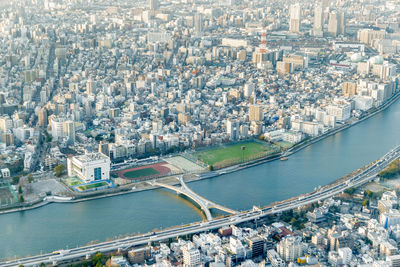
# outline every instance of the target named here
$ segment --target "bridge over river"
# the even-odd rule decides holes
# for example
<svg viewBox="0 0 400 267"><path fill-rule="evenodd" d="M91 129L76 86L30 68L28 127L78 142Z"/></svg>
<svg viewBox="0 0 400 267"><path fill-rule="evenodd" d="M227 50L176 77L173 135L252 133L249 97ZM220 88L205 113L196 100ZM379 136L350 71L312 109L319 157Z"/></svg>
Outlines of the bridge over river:
<svg viewBox="0 0 400 267"><path fill-rule="evenodd" d="M182 194L186 196L199 205L201 209L202 209L206 216L208 221L212 221L213 219L212 215L211 214L210 209L216 209L232 214L237 214L237 211L231 209L218 204L207 199L199 195L190 189L184 181L182 176L178 176L180 177L177 177L179 181L181 186L179 187L171 185L161 183L157 182L148 182L150 185L155 186L163 187L174 191L180 194Z"/></svg>

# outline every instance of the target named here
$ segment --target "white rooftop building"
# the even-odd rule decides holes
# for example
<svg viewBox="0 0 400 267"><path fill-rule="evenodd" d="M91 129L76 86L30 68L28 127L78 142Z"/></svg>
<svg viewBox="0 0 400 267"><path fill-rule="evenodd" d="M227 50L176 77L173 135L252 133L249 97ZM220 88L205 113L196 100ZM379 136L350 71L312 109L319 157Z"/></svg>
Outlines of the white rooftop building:
<svg viewBox="0 0 400 267"><path fill-rule="evenodd" d="M87 154L73 157L67 159L68 175L71 176L76 176L82 179L86 182L89 182L97 180L106 180L110 178L110 158L105 155L101 153L91 153Z"/></svg>
<svg viewBox="0 0 400 267"><path fill-rule="evenodd" d="M182 249L184 264L184 266L195 266L200 264L200 252L199 250L194 248L185 247Z"/></svg>

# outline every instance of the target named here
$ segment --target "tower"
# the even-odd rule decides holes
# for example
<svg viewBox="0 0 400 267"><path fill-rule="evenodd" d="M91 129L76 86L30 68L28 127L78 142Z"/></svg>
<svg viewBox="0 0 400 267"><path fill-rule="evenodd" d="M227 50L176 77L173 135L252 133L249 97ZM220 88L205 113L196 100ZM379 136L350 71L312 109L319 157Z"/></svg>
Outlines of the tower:
<svg viewBox="0 0 400 267"><path fill-rule="evenodd" d="M343 12L340 13L339 27L339 31L341 35L344 35L345 33L345 13Z"/></svg>
<svg viewBox="0 0 400 267"><path fill-rule="evenodd" d="M300 32L301 14L301 8L299 3L298 3L290 6L290 11L289 9L290 16L289 32L293 32L297 33Z"/></svg>
<svg viewBox="0 0 400 267"><path fill-rule="evenodd" d="M333 11L335 12L330 13L329 17L328 32L330 35L335 37L339 35L344 35L345 33L345 17L343 12L337 12Z"/></svg>
<svg viewBox="0 0 400 267"><path fill-rule="evenodd" d="M266 52L266 31L264 27L261 35L260 50L260 52L261 54L265 54Z"/></svg>
<svg viewBox="0 0 400 267"><path fill-rule="evenodd" d="M148 0L149 2L149 9L152 11L158 10L159 8L159 4L158 0Z"/></svg>
<svg viewBox="0 0 400 267"><path fill-rule="evenodd" d="M258 105L251 105L249 108L249 120L252 121L262 121L263 119L263 112L262 107L261 107Z"/></svg>
<svg viewBox="0 0 400 267"><path fill-rule="evenodd" d="M38 113L38 123L40 127L46 127L48 123L47 112L46 108L41 108Z"/></svg>
<svg viewBox="0 0 400 267"><path fill-rule="evenodd" d="M194 29L196 33L200 33L203 32L203 18L201 13L196 13L194 16Z"/></svg>
<svg viewBox="0 0 400 267"><path fill-rule="evenodd" d="M321 5L317 5L315 8L314 13L314 17L313 34L314 36L318 36L322 37L323 35L323 10Z"/></svg>
<svg viewBox="0 0 400 267"><path fill-rule="evenodd" d="M239 137L239 122L236 120L228 119L226 123L226 132L231 140L237 140Z"/></svg>
<svg viewBox="0 0 400 267"><path fill-rule="evenodd" d="M90 77L86 83L86 92L88 95L95 94L96 92L96 86L94 82Z"/></svg>
<svg viewBox="0 0 400 267"><path fill-rule="evenodd" d="M329 35L336 37L338 35L339 25L338 18L338 14L335 12L331 12L329 15L328 31Z"/></svg>
<svg viewBox="0 0 400 267"><path fill-rule="evenodd" d="M73 143L75 142L75 128L74 121L70 120L66 121L65 121L63 126L64 130L64 136L68 138L68 142Z"/></svg>

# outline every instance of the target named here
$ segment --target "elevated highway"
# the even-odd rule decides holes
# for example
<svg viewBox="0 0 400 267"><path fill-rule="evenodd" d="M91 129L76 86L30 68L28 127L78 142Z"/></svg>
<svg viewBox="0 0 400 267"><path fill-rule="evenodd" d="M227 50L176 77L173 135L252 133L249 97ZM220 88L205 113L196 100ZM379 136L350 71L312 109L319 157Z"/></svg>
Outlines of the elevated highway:
<svg viewBox="0 0 400 267"><path fill-rule="evenodd" d="M102 252L110 252L119 249L128 249L129 247L146 244L153 241L159 241L178 236L197 233L257 219L273 214L296 208L329 198L344 191L348 188L360 186L374 179L379 172L383 170L394 160L400 157L400 145L390 151L378 160L357 174L345 180L341 180L334 184L326 186L307 194L295 198L270 205L260 209L254 209L250 211L238 213L231 216L213 220L206 222L195 223L185 226L178 226L175 228L131 237L84 246L59 253L51 253L2 262L0 262L0 266L10 267L22 264L25 266L36 266L43 262L56 264L60 261L66 261L92 255L99 251Z"/></svg>

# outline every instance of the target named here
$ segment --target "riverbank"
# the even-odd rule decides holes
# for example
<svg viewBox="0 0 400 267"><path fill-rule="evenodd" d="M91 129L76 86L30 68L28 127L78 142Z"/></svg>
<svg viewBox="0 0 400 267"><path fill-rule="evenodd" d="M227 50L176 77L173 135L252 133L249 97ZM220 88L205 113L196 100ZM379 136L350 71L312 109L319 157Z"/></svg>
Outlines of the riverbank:
<svg viewBox="0 0 400 267"><path fill-rule="evenodd" d="M400 113L400 100L381 113L347 130L319 142L290 156L288 161L277 160L221 176L215 179L206 179L187 184L191 189L203 197L221 205L240 211L252 210L254 205L260 207L311 192L338 179L368 163L373 162L399 143L400 124L396 123ZM1 257L10 257L40 254L41 250L45 252L81 246L94 240L103 241L121 236L147 233L157 229L162 229L202 221L200 211L188 201L170 190L158 189L136 193L70 204L56 204L30 211L6 214L0 217L0 227L8 230L0 233L0 239L9 241L0 245ZM29 242L25 241L29 236Z"/></svg>
<svg viewBox="0 0 400 267"><path fill-rule="evenodd" d="M296 153L310 145L315 143L357 124L373 116L389 107L400 97L400 93L397 93L384 104L380 107L367 114L361 118L327 132L319 136L297 145L283 154L278 154L273 157L268 157L229 167L213 172L206 172L199 175L195 175L185 176L185 182L197 181L214 177L235 172L255 166L268 162L277 160L284 156L292 155ZM76 195L75 195L73 199L63 201L58 199L46 199L41 202L30 205L29 203L24 206L6 210L0 211L0 214L10 213L39 208L52 203L63 203L68 204L99 199L109 197L133 193L155 189L156 188L144 182L139 183L126 185L114 188L112 192L108 191L111 189ZM160 178L157 181L164 183L177 183L177 180L172 176Z"/></svg>

